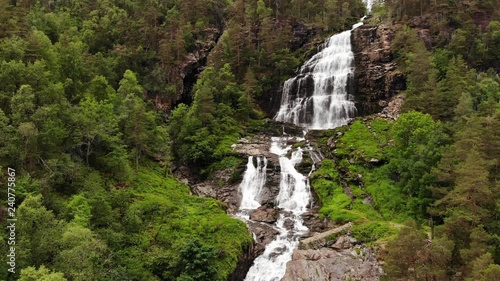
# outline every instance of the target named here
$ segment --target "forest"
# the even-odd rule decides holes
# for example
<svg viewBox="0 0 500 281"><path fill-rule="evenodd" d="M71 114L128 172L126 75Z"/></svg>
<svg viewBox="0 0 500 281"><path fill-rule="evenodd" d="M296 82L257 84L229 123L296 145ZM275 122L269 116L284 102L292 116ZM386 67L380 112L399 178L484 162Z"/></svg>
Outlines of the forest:
<svg viewBox="0 0 500 281"><path fill-rule="evenodd" d="M253 240L243 221L227 216L225 203L193 195L188 185L178 179L175 173L185 166L199 180L213 178L216 171L241 165L243 160L230 147L241 138L270 129L266 100L300 65L317 51L316 46L329 36L348 29L368 12L362 0L160 0L156 1L118 0L86 1L0 0L0 199L1 251L4 263L0 268L0 279L28 281L147 280L203 281L228 280ZM387 280L500 280L500 56L500 7L497 0L388 0L375 2L366 24L391 26L396 32L391 47L400 72L406 77L405 100L398 120L358 119L315 140L323 143L337 131L343 132L333 156L325 160L311 178L311 184L322 205L321 216L337 223L354 222L353 236L375 249L383 265ZM7 168L15 170L16 258L14 274L7 269L9 207L7 183L12 181ZM183 72L193 56L201 50L210 52L193 81ZM345 195L340 181L352 182L362 172L363 187L352 186L354 198ZM308 42L297 42L294 26L309 28ZM430 32L425 41L418 31L418 20L425 22ZM368 194L374 199L373 207L360 203ZM374 157L384 164L374 167L365 164ZM241 180L241 174L235 173L232 181Z"/></svg>

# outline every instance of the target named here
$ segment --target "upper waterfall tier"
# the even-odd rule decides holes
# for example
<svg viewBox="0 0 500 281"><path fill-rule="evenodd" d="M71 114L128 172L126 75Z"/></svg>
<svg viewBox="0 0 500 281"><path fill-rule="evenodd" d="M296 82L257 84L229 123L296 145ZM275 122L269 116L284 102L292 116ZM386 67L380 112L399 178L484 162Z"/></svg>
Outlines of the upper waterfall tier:
<svg viewBox="0 0 500 281"><path fill-rule="evenodd" d="M321 51L314 56L302 66L297 76L287 80L284 84L280 109L276 115L274 120L295 124L310 129L329 129L344 125L356 115L356 108L347 90L349 81L353 78L354 66L354 57L351 47L351 30L333 36L321 46ZM352 27L359 27L360 22Z"/></svg>

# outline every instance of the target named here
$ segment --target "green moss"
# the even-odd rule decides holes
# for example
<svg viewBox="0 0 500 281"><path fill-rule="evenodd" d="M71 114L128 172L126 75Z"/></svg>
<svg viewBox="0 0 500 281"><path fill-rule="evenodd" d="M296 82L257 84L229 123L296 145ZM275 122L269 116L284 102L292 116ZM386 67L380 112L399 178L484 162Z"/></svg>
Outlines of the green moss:
<svg viewBox="0 0 500 281"><path fill-rule="evenodd" d="M298 142L294 144L293 147L294 148L304 147L304 142Z"/></svg>
<svg viewBox="0 0 500 281"><path fill-rule="evenodd" d="M371 242L391 236L394 232L393 228L389 226L388 221L400 221L407 217L404 211L404 203L399 190L389 176L389 172L384 162L379 166L374 166L368 162L373 158L390 160L392 146L389 145L391 123L383 119L375 119L367 121L358 120L349 126L342 127L344 134L338 139L335 156L335 160L324 160L319 168L312 176L311 183L314 190L317 194L322 205L320 215L328 217L337 223L354 222L357 237L364 242ZM317 138L325 139L336 132L330 130L330 134L317 134ZM367 196L372 196L373 205L362 203ZM345 192L343 186L349 189L349 197Z"/></svg>
<svg viewBox="0 0 500 281"><path fill-rule="evenodd" d="M361 198L364 198L366 195L365 191L360 187L356 185L352 184L351 183L350 188L352 192L353 196Z"/></svg>
<svg viewBox="0 0 500 281"><path fill-rule="evenodd" d="M337 155L341 157L348 157L358 162L368 161L373 158L379 159L384 158L386 150L385 145L388 141L388 137L390 125L386 120L380 119L376 119L369 122L362 122L360 119L354 122L340 139L337 143Z"/></svg>
<svg viewBox="0 0 500 281"><path fill-rule="evenodd" d="M342 155L349 156L357 160L357 159L362 160L372 158L380 157L380 151L378 141L372 133L368 129L366 125L359 120L356 120L350 127L348 131L344 134L340 140L337 145L337 154Z"/></svg>
<svg viewBox="0 0 500 281"><path fill-rule="evenodd" d="M333 161L329 159L324 159L326 160L323 160L320 167L313 173L312 177L313 179L317 178L322 177L333 179L339 179L340 177L336 166Z"/></svg>

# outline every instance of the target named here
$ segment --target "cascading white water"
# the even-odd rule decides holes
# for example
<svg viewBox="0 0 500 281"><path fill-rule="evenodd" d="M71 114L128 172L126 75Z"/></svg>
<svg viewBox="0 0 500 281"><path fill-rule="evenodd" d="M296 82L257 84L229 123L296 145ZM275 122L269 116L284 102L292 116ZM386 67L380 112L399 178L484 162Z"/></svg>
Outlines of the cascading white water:
<svg viewBox="0 0 500 281"><path fill-rule="evenodd" d="M374 0L364 0L365 5L366 3L367 8L367 12L370 13L371 13L372 8L374 3L373 4Z"/></svg>
<svg viewBox="0 0 500 281"><path fill-rule="evenodd" d="M275 117L276 121L291 123L311 129L329 129L344 125L356 115L356 108L348 93L348 82L353 77L354 65L354 55L351 49L351 30L333 36L323 45L323 49L302 66L297 76L288 80L284 83L280 108ZM359 27L359 23L352 28Z"/></svg>
<svg viewBox="0 0 500 281"><path fill-rule="evenodd" d="M250 210L258 208L261 205L259 201L260 194L265 184L266 180L267 158L263 157L256 157L256 166L254 166L253 156L249 156L246 170L244 174L243 180L239 187L240 189L241 197L240 210Z"/></svg>
<svg viewBox="0 0 500 281"><path fill-rule="evenodd" d="M344 125L356 114L356 108L348 96L347 88L349 79L353 73L353 56L350 39L351 31L347 31L331 37L323 46L323 50L316 55L303 65L298 76L285 81L280 110L275 117L276 121L288 122L310 129L329 129ZM286 274L286 264L291 261L293 252L298 246L300 237L307 233L308 229L304 224L301 215L305 213L312 197L308 178L315 169L315 164L323 159L322 153L316 153L308 144L307 149L313 163L311 170L306 177L297 171L295 166L302 161L303 149L299 147L287 157L288 152L293 148L287 144L288 138L284 137L279 138L273 137L270 152L279 156L279 162L281 171L279 193L276 199L277 206L282 210L274 227L280 232L276 238L266 246L263 254L255 259L246 276L245 281L279 281ZM260 176L250 157L243 181L240 186L243 195L240 211L240 215L244 208L253 209L260 207L258 198L264 184L261 180L255 180ZM372 0L365 0L368 10L371 10ZM357 23L352 29L356 28L363 23ZM244 215L244 219L249 220L248 216Z"/></svg>
<svg viewBox="0 0 500 281"><path fill-rule="evenodd" d="M310 187L308 178L300 173L295 169L295 165L301 163L303 154L301 147L292 152L290 159L286 156L288 152L292 147L286 144L286 138L272 138L271 153L278 155L281 169L280 182L280 191L276 199L278 205L284 212L281 213L275 225L280 234L269 244L268 244L263 254L255 259L254 263L247 274L245 281L278 281L284 276L286 269L286 265L292 258L293 251L298 245L300 237L305 234L308 230L303 224L301 216L307 209L311 196Z"/></svg>

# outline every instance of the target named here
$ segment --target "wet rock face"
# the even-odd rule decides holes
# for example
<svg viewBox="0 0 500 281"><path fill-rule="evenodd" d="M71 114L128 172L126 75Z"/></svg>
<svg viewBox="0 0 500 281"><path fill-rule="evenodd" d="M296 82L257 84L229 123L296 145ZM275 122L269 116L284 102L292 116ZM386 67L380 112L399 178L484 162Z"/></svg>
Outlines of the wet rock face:
<svg viewBox="0 0 500 281"><path fill-rule="evenodd" d="M250 213L250 219L258 222L273 223L277 221L278 219L279 214L277 209L263 205Z"/></svg>
<svg viewBox="0 0 500 281"><path fill-rule="evenodd" d="M248 228L251 229L254 241L247 248L243 254L239 259L237 266L235 270L231 275L228 280L231 281L240 281L244 280L246 275L248 271L252 265L254 260L264 252L266 246L274 240L275 236L279 235L279 232L270 225L266 223L249 221L247 223Z"/></svg>
<svg viewBox="0 0 500 281"><path fill-rule="evenodd" d="M242 256L239 257L239 261L236 268L230 276L229 275L228 281L239 281L243 280L257 255L255 254L264 250L260 249L259 245L254 243L251 243L245 250Z"/></svg>
<svg viewBox="0 0 500 281"><path fill-rule="evenodd" d="M261 255L264 250L266 245L273 241L274 237L280 233L270 225L264 223L248 221L248 226L252 231L254 235L255 248L254 249L255 256Z"/></svg>
<svg viewBox="0 0 500 281"><path fill-rule="evenodd" d="M355 73L352 84L349 84L349 93L354 96L358 115L363 116L379 112L385 107L391 98L406 88L406 81L404 76L401 72L397 70L397 65L392 54L391 45L395 32L392 27L384 25L375 26L366 24L352 31L351 39L355 60Z"/></svg>

